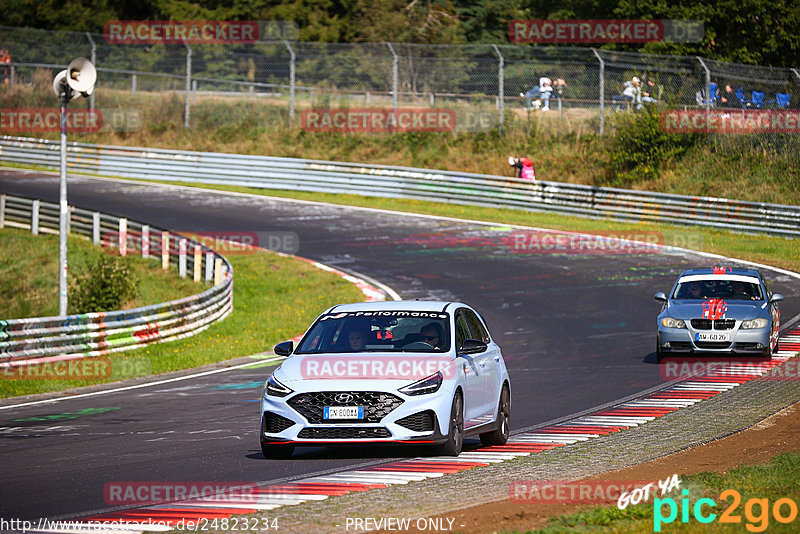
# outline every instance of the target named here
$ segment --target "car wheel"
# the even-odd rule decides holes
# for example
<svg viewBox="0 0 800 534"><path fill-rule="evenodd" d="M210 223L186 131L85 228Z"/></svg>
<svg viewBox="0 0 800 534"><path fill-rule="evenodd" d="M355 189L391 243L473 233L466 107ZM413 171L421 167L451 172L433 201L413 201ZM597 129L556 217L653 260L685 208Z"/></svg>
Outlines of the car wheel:
<svg viewBox="0 0 800 534"><path fill-rule="evenodd" d="M463 442L463 427L464 423L463 412L463 400L460 392L457 392L453 400L449 422L448 429L447 441L439 447L438 451L440 455L449 456L458 456L462 450Z"/></svg>
<svg viewBox="0 0 800 534"><path fill-rule="evenodd" d="M291 457L294 451L295 447L294 445L282 445L266 444L262 442L261 447L262 453L266 459L287 459Z"/></svg>
<svg viewBox="0 0 800 534"><path fill-rule="evenodd" d="M495 445L503 445L507 443L510 431L510 396L508 388L504 386L501 392L499 402L497 424L497 428L493 431L480 434L481 443L488 446Z"/></svg>

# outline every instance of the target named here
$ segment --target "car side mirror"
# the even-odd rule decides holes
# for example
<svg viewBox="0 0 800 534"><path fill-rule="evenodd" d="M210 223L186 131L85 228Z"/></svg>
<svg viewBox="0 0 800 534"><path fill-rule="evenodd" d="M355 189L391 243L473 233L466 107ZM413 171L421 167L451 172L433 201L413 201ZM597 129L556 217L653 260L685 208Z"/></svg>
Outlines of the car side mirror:
<svg viewBox="0 0 800 534"><path fill-rule="evenodd" d="M288 356L292 353L294 348L293 341L286 341L278 344L274 347L274 351L276 355L283 356Z"/></svg>
<svg viewBox="0 0 800 534"><path fill-rule="evenodd" d="M472 354L481 353L486 351L488 347L486 343L478 340L472 339L466 339L462 344L462 345L457 351L459 355L468 354Z"/></svg>
<svg viewBox="0 0 800 534"><path fill-rule="evenodd" d="M784 295L776 293L774 294L773 294L769 301L769 303L773 303L778 302L784 300Z"/></svg>
<svg viewBox="0 0 800 534"><path fill-rule="evenodd" d="M668 299L667 299L666 295L662 292L659 292L654 295L654 299L658 301L664 302L666 303Z"/></svg>

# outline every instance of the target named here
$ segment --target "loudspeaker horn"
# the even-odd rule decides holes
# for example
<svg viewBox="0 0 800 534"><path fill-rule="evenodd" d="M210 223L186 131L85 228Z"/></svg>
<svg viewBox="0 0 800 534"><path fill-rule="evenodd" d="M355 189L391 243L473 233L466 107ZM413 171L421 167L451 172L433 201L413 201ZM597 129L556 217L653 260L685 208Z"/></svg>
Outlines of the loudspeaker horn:
<svg viewBox="0 0 800 534"><path fill-rule="evenodd" d="M97 73L93 64L87 58L76 58L69 63L67 70L67 83L73 90L87 96L92 93L97 77Z"/></svg>

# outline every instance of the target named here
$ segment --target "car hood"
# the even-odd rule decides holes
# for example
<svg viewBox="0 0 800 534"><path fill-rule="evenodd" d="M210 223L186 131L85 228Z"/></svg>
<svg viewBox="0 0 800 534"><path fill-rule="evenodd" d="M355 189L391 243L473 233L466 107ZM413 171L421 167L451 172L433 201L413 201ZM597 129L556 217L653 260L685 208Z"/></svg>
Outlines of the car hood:
<svg viewBox="0 0 800 534"><path fill-rule="evenodd" d="M765 316L766 305L764 301L736 301L723 299L725 305L723 313L724 318L740 320L748 320L761 316ZM705 310L709 307L703 304L708 301L694 300L689 301L670 301L669 305L664 313L676 319L689 319L702 318Z"/></svg>
<svg viewBox="0 0 800 534"><path fill-rule="evenodd" d="M454 356L449 353L438 354L424 353L365 352L355 353L294 354L287 358L275 372L278 379L283 383L316 380L328 382L333 388L335 382L345 382L354 380L373 381L386 380L396 382L411 383L443 370L446 378L450 373L444 372L453 369Z"/></svg>

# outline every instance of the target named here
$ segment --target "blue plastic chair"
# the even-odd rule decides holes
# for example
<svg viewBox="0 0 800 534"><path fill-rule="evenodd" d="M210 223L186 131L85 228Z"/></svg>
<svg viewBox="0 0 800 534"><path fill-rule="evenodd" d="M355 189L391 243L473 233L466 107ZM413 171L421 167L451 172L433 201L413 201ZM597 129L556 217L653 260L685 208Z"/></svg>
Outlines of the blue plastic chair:
<svg viewBox="0 0 800 534"><path fill-rule="evenodd" d="M753 90L752 93L751 106L755 108L761 108L763 104L765 93Z"/></svg>
<svg viewBox="0 0 800 534"><path fill-rule="evenodd" d="M719 94L718 93L718 85L715 83L709 83L709 89L710 95L709 104L716 107ZM705 90L701 88L696 94L696 101L699 106L705 106L706 104Z"/></svg>
<svg viewBox="0 0 800 534"><path fill-rule="evenodd" d="M788 108L790 103L790 93L783 94L785 93L776 93L776 103L779 108Z"/></svg>
<svg viewBox="0 0 800 534"><path fill-rule="evenodd" d="M742 108L748 107L751 102L750 100L746 99L744 95L743 89L741 86L737 88L736 93L737 98L739 101Z"/></svg>

